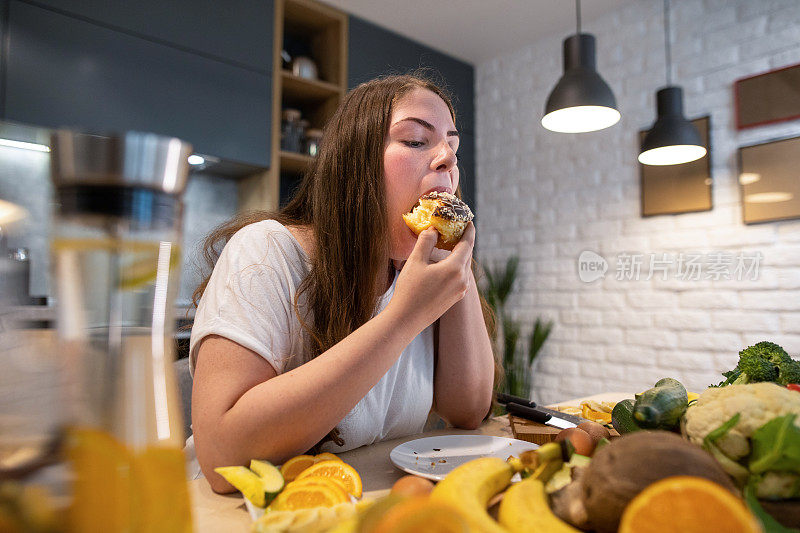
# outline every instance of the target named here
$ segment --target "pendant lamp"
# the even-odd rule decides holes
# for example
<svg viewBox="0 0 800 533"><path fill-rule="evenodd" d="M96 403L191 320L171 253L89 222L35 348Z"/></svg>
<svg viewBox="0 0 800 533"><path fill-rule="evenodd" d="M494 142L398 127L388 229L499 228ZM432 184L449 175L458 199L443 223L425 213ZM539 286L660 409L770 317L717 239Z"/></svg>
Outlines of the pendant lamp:
<svg viewBox="0 0 800 533"><path fill-rule="evenodd" d="M657 119L642 142L640 154L638 158L640 163L648 165L672 165L690 162L705 156L707 151L697 130L693 124L684 117L683 110L683 92L682 87L671 85L671 65L669 19L669 0L664 0L664 23L665 33L666 79L667 85L656 92L657 108Z"/></svg>
<svg viewBox="0 0 800 533"><path fill-rule="evenodd" d="M595 38L592 34L581 33L580 0L576 0L577 33L563 40L563 57L564 73L551 92L546 102L545 113L541 121L542 125L548 130L565 133L577 133L601 130L611 126L619 121L621 116L616 107L616 100L610 88L596 70Z"/></svg>

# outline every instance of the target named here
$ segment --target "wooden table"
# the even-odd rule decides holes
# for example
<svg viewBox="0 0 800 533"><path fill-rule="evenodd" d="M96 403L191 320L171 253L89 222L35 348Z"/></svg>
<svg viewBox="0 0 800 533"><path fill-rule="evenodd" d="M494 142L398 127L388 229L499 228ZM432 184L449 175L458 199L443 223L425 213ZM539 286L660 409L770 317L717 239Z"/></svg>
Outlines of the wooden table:
<svg viewBox="0 0 800 533"><path fill-rule="evenodd" d="M500 436L512 438L512 433L507 418L503 416L487 420L479 429L473 431L451 428L433 431L378 443L338 454L343 461L353 466L361 474L364 490L364 496L376 498L387 494L394 482L405 474L392 465L389 459L390 451L399 444L424 437L459 434L474 434ZM195 531L199 533L249 531L252 522L239 493L224 495L215 494L205 479L198 479L189 482ZM632 393L606 393L558 403L557 406L578 405L585 400L608 401L618 401L622 399L632 397Z"/></svg>

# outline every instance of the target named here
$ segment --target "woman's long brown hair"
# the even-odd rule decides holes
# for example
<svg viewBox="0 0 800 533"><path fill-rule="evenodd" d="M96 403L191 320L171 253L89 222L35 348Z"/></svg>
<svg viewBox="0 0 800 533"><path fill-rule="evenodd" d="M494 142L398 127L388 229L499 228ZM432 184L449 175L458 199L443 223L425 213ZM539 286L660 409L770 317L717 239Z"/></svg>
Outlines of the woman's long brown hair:
<svg viewBox="0 0 800 533"><path fill-rule="evenodd" d="M394 103L417 87L427 89L440 96L447 105L455 122L455 113L450 99L444 91L419 73L382 77L360 85L348 93L328 123L315 161L305 174L298 189L286 206L276 212L257 211L241 214L213 230L204 240L202 255L205 265L204 278L192 295L195 307L200 301L222 248L238 230L255 222L272 219L286 226L306 226L312 230L314 246L310 272L298 289L294 304L295 313L304 329L309 333L311 357L316 357L339 342L371 318L385 289L389 254L389 236L383 167L383 153ZM493 334L495 316L482 296L481 302L488 330ZM301 313L297 304L299 294L307 294L308 314ZM495 355L495 382L503 375ZM477 270L473 260L473 271Z"/></svg>

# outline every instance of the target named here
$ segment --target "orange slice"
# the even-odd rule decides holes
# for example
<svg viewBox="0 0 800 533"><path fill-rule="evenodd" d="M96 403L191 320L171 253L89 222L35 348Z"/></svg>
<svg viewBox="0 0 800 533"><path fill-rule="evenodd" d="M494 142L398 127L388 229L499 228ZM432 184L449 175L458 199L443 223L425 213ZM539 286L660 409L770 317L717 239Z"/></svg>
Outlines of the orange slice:
<svg viewBox="0 0 800 533"><path fill-rule="evenodd" d="M336 455L332 453L328 452L324 452L316 455L314 458L315 463L327 460L332 460L341 461L341 459Z"/></svg>
<svg viewBox="0 0 800 533"><path fill-rule="evenodd" d="M325 477L338 479L343 482L348 492L357 498L360 498L362 493L362 481L357 471L351 466L343 462L334 460L330 460L317 463L304 470L296 479L301 479L309 477Z"/></svg>
<svg viewBox="0 0 800 533"><path fill-rule="evenodd" d="M586 419L592 421L603 424L611 423L611 413L604 412L593 409L587 404L583 403L582 406L582 411L581 416Z"/></svg>
<svg viewBox="0 0 800 533"><path fill-rule="evenodd" d="M711 523L713 531L723 531L727 533L758 533L762 531L760 524L747 508L743 501L721 486L706 479L689 476L674 476L659 481L650 485L634 498L624 511L619 529L619 533L707 533Z"/></svg>
<svg viewBox="0 0 800 533"><path fill-rule="evenodd" d="M292 487L321 485L333 488L335 490L341 494L345 501L349 501L350 497L345 484L340 480L336 478L323 477L317 476L319 477L309 477L295 480L288 485Z"/></svg>
<svg viewBox="0 0 800 533"><path fill-rule="evenodd" d="M269 509L275 511L307 509L318 507L331 507L347 501L347 496L342 494L337 490L329 486L319 485L301 485L299 486L287 486L276 498L270 505Z"/></svg>
<svg viewBox="0 0 800 533"><path fill-rule="evenodd" d="M419 496L408 499L393 506L387 511L373 529L373 533L416 533L422 531L429 533L466 533L470 531L467 521L459 511L447 503L431 500L427 497Z"/></svg>
<svg viewBox="0 0 800 533"><path fill-rule="evenodd" d="M297 476L307 468L313 465L315 462L314 456L308 455L300 455L290 459L283 464L280 469L280 472L287 483L297 478Z"/></svg>

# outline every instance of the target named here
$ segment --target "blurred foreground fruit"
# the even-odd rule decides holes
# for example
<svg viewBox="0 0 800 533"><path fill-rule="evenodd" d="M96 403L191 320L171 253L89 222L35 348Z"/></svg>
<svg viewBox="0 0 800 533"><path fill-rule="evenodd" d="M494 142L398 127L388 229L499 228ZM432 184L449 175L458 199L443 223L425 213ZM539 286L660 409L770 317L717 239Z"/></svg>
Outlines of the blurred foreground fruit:
<svg viewBox="0 0 800 533"><path fill-rule="evenodd" d="M293 531L302 531L307 533L327 531L331 528L355 518L356 514L356 504L348 502L329 508L322 507L292 511L288 510L267 512L253 523L251 532L256 533L279 533Z"/></svg>
<svg viewBox="0 0 800 533"><path fill-rule="evenodd" d="M584 501L591 526L601 533L616 532L623 512L632 499L647 487L662 479L674 476L690 476L706 478L736 493L736 488L718 462L709 454L699 447L690 443L674 433L661 430L639 430L616 439L596 452L586 470L583 480Z"/></svg>
<svg viewBox="0 0 800 533"><path fill-rule="evenodd" d="M513 467L501 459L493 457L486 457L473 460L456 468L437 484L433 490L430 497L432 501L450 504L459 510L466 519L470 528L476 531L488 532L505 533L504 529L486 513L489 500L508 486L514 473Z"/></svg>
<svg viewBox="0 0 800 533"><path fill-rule="evenodd" d="M711 530L729 533L758 533L762 531L760 524L750 512L742 501L725 488L706 479L688 476L676 476L661 480L649 486L631 501L623 514L619 529L619 533L706 533Z"/></svg>
<svg viewBox="0 0 800 533"><path fill-rule="evenodd" d="M574 528L561 520L551 511L543 481L535 478L528 478L511 486L506 492L499 509L498 520L510 533L579 533L580 530Z"/></svg>
<svg viewBox="0 0 800 533"><path fill-rule="evenodd" d="M405 500L391 507L370 532L375 533L416 533L420 532L433 533L470 533L470 529L460 510L448 503L432 500L426 496L416 496Z"/></svg>

